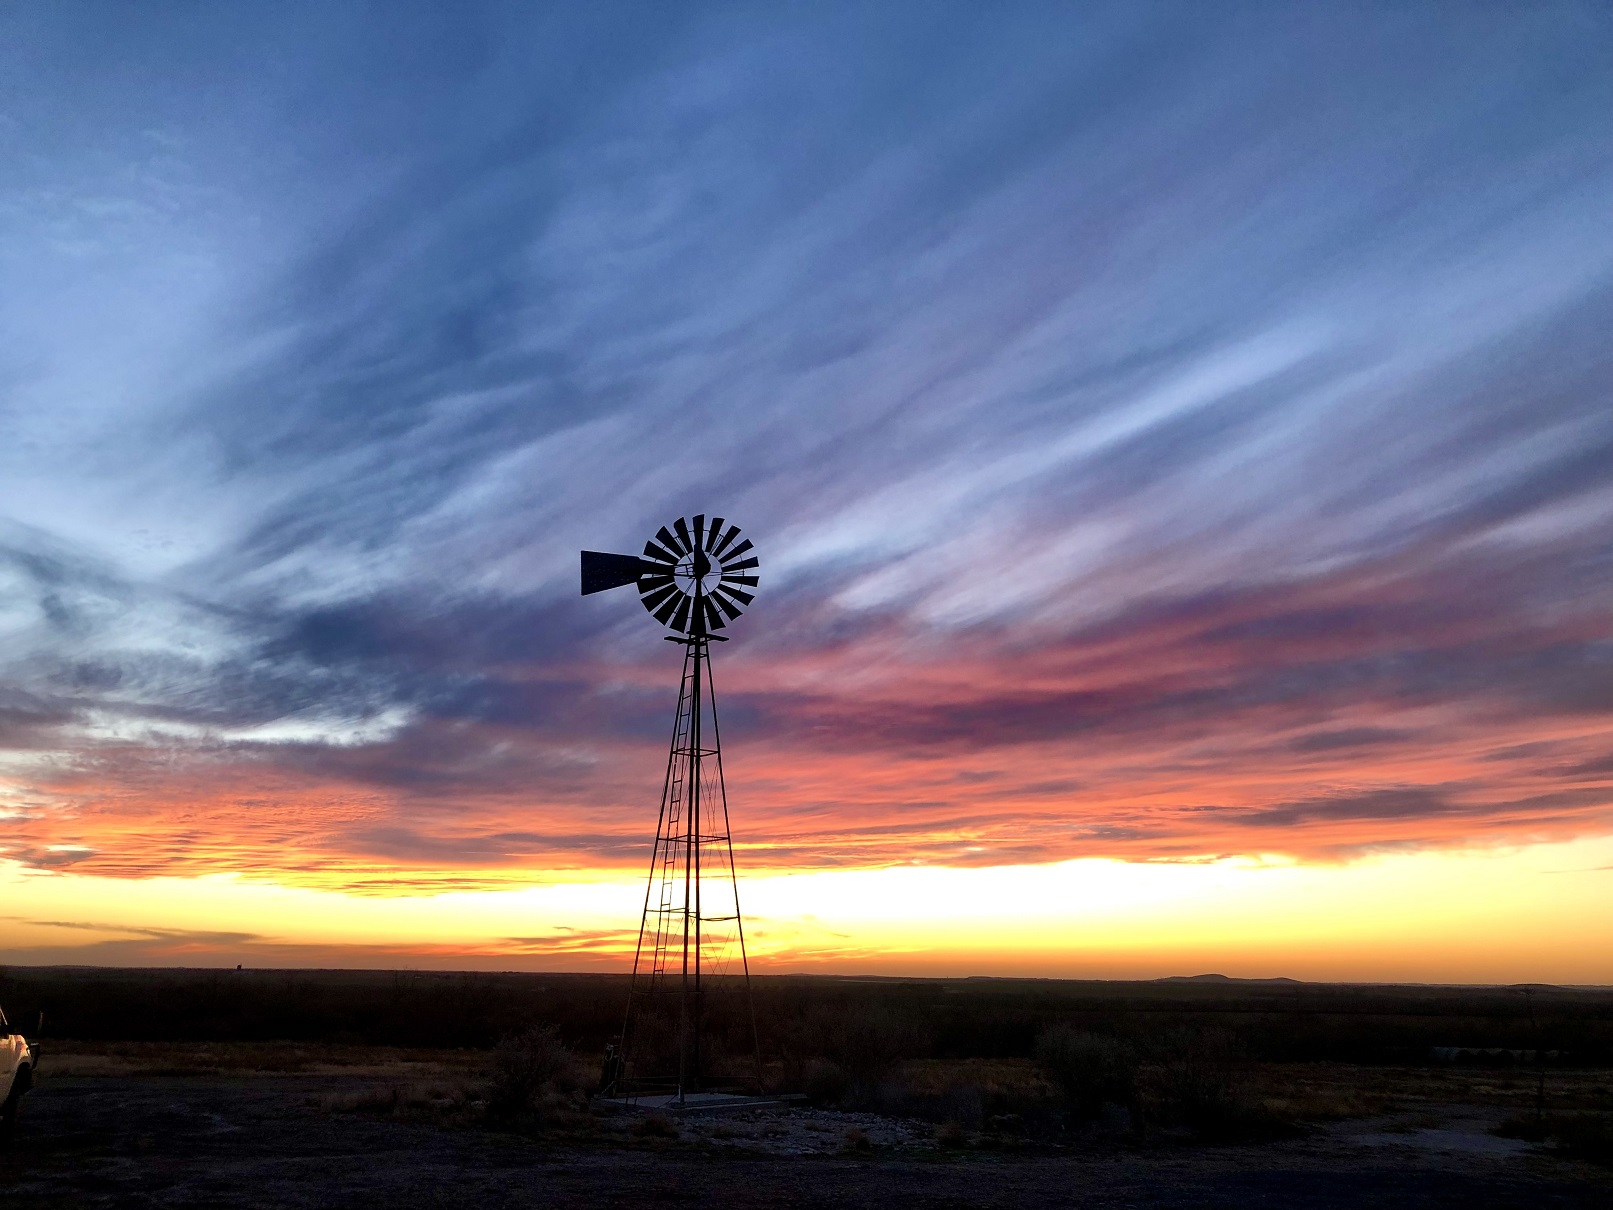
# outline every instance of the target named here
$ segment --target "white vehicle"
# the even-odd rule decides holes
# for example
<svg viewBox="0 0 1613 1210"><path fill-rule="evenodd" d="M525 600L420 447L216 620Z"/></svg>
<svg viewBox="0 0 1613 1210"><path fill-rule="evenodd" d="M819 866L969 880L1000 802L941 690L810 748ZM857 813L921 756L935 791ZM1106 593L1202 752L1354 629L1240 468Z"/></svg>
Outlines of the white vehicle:
<svg viewBox="0 0 1613 1210"><path fill-rule="evenodd" d="M7 1023L4 1013L0 1010L0 1136L8 1133L14 1126L22 1098L32 1086L33 1074L37 1065L37 1049Z"/></svg>

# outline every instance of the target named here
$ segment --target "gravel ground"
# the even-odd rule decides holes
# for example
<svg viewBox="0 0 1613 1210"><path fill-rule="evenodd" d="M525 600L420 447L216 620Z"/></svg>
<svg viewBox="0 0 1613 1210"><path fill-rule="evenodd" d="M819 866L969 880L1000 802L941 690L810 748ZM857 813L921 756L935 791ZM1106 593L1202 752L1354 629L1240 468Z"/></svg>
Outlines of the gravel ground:
<svg viewBox="0 0 1613 1210"><path fill-rule="evenodd" d="M682 1140L745 1154L783 1157L840 1154L859 1151L939 1152L933 1125L927 1123L866 1113L838 1112L806 1108L782 1111L749 1111L713 1117L691 1117L678 1123Z"/></svg>
<svg viewBox="0 0 1613 1210"><path fill-rule="evenodd" d="M44 1081L30 1098L16 1139L0 1155L0 1205L7 1207L304 1207L469 1208L708 1204L729 1207L1118 1207L1335 1208L1514 1207L1532 1209L1613 1207L1613 1174L1578 1166L1489 1134L1495 1115L1456 1105L1416 1123L1383 1118L1341 1123L1298 1140L1255 1146L1092 1150L1085 1153L1027 1154L939 1148L930 1126L870 1115L819 1111L761 1112L680 1124L680 1139L639 1138L625 1118L607 1122L591 1140L533 1140L329 1108L376 1087L359 1076L58 1076Z"/></svg>

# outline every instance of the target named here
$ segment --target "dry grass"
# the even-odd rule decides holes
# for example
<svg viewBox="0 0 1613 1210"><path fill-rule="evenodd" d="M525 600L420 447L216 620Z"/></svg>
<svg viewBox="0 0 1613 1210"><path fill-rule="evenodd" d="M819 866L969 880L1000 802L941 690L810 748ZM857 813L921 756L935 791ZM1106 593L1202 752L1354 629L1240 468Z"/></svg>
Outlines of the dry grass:
<svg viewBox="0 0 1613 1210"><path fill-rule="evenodd" d="M1441 1067L1363 1066L1326 1063L1252 1064L1242 1076L1247 1095L1275 1105L1287 1105L1300 1120L1335 1120L1401 1112L1417 1112L1449 1103L1524 1111L1534 1107L1538 1090L1536 1073L1524 1069L1511 1072ZM1552 1069L1545 1075L1544 1100L1548 1111L1586 1111L1613 1108L1613 1074L1605 1070Z"/></svg>
<svg viewBox="0 0 1613 1210"><path fill-rule="evenodd" d="M442 1122L479 1116L483 1102L480 1082L430 1080L394 1083L327 1094L316 1099L317 1107L328 1113L369 1113L404 1119L422 1119Z"/></svg>
<svg viewBox="0 0 1613 1210"><path fill-rule="evenodd" d="M1319 1064L1297 1064L1293 1065L1259 1065L1245 1073L1243 1084L1244 1096L1277 1116L1297 1122L1324 1122L1376 1116L1397 1110L1405 1094L1396 1081L1379 1080L1376 1073L1366 1069Z"/></svg>
<svg viewBox="0 0 1613 1210"><path fill-rule="evenodd" d="M1057 1090L1043 1069L1031 1058L1010 1058L996 1059L971 1058L950 1060L938 1059L911 1060L901 1065L896 1077L906 1089L919 1096L938 1096L960 1087L977 1088L983 1095L1011 1100L1044 1100L1057 1096Z"/></svg>
<svg viewBox="0 0 1613 1210"><path fill-rule="evenodd" d="M455 1050L427 1050L387 1047L276 1043L79 1042L54 1040L43 1049L41 1076L85 1076L90 1077L227 1075L241 1077L293 1075L369 1076L404 1081L456 1076L479 1077L486 1074L490 1058L486 1052Z"/></svg>

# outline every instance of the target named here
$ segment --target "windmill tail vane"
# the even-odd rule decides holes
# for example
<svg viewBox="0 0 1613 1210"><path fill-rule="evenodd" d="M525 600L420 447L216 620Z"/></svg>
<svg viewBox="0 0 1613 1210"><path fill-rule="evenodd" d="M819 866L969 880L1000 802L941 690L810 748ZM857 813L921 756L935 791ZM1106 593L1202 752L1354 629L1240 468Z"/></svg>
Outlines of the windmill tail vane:
<svg viewBox="0 0 1613 1210"><path fill-rule="evenodd" d="M750 540L724 518L699 514L661 527L639 555L581 551L581 592L585 596L632 584L650 615L676 633L665 637L685 646L682 676L622 1033L607 1051L600 1093L628 1101L687 1107L691 1095L708 1097L732 1091L760 1092L760 1054L739 903L709 644L753 602L759 564Z"/></svg>

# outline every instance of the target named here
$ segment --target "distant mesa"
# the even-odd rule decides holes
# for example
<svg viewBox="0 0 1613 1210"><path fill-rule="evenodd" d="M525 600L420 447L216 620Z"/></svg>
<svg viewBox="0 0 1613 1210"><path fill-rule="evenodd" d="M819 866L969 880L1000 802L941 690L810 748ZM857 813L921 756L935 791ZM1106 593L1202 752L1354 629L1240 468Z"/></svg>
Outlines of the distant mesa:
<svg viewBox="0 0 1613 1210"><path fill-rule="evenodd" d="M1191 976L1175 976L1163 977L1154 981L1160 983L1191 983L1200 984L1204 983L1251 984L1297 984L1301 981L1286 977L1260 978L1234 978L1216 972Z"/></svg>

